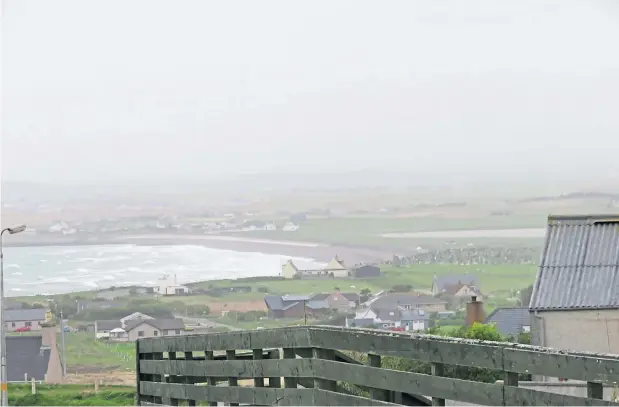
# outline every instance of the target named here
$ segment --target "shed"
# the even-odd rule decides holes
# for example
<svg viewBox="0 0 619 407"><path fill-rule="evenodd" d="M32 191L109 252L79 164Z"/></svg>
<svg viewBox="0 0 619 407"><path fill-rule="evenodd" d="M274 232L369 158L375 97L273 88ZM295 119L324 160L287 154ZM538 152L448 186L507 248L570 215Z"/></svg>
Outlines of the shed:
<svg viewBox="0 0 619 407"><path fill-rule="evenodd" d="M619 215L572 215L568 216L549 216L544 247L528 310L533 313L531 322L532 344L537 345L570 350L618 354L619 350Z"/></svg>

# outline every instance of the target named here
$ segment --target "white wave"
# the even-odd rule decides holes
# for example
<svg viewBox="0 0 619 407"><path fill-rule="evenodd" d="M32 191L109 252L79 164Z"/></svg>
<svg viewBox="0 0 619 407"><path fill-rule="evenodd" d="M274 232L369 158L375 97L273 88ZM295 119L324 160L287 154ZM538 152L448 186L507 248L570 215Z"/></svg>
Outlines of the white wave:
<svg viewBox="0 0 619 407"><path fill-rule="evenodd" d="M116 280L116 277L109 275L104 276L102 279L105 280Z"/></svg>
<svg viewBox="0 0 619 407"><path fill-rule="evenodd" d="M6 269L17 268L15 269L20 269L21 267L17 264L9 264L5 266Z"/></svg>
<svg viewBox="0 0 619 407"><path fill-rule="evenodd" d="M75 270L75 272L82 273L90 273L91 271L91 270L84 268L79 268Z"/></svg>
<svg viewBox="0 0 619 407"><path fill-rule="evenodd" d="M18 292L23 291L19 288L11 288L10 291Z"/></svg>
<svg viewBox="0 0 619 407"><path fill-rule="evenodd" d="M61 277L57 278L52 278L45 280L44 279L41 283L43 284L52 283L68 283L71 281L67 278Z"/></svg>
<svg viewBox="0 0 619 407"><path fill-rule="evenodd" d="M12 275L17 276L23 275L23 273L19 272L15 272L13 273L12 274Z"/></svg>
<svg viewBox="0 0 619 407"><path fill-rule="evenodd" d="M88 282L84 282L83 285L89 287L99 288L98 284L94 283L96 282L90 281L86 281Z"/></svg>

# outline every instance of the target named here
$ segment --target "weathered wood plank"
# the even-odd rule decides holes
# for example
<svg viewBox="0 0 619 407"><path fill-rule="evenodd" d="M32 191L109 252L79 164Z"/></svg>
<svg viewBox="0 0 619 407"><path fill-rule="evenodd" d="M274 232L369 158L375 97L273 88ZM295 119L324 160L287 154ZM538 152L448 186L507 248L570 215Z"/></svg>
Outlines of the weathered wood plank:
<svg viewBox="0 0 619 407"><path fill-rule="evenodd" d="M502 386L504 394L504 405L509 406L516 405L543 406L619 406L619 403L615 403L599 399L578 397L523 388L522 387Z"/></svg>
<svg viewBox="0 0 619 407"><path fill-rule="evenodd" d="M428 375L416 373L411 373L360 365L353 365L345 363L320 360L313 360L314 373L315 377L333 380L338 380L363 386L372 387L399 392L417 394L439 398L455 400L484 405L503 405L502 385L487 383L483 383Z"/></svg>
<svg viewBox="0 0 619 407"><path fill-rule="evenodd" d="M199 401L237 403L255 405L290 405L301 406L314 404L314 389L291 389L269 388L235 387L222 387L202 386L179 384L167 384L147 382L141 382L141 387L140 391L144 394L151 395L158 397L166 396L171 398L188 399Z"/></svg>
<svg viewBox="0 0 619 407"><path fill-rule="evenodd" d="M168 361L146 360L140 360L140 368L143 373L162 374L201 377L217 377L222 378L235 377L241 379L247 379L263 377L302 377L313 378L311 359L265 359L261 360L240 360L218 361L172 360Z"/></svg>
<svg viewBox="0 0 619 407"><path fill-rule="evenodd" d="M596 357L592 355L538 348L530 348L522 347L516 348L504 347L504 370L521 373L528 373L553 377L560 377L574 380L591 381L619 382L619 356L609 355L600 355Z"/></svg>
<svg viewBox="0 0 619 407"><path fill-rule="evenodd" d="M431 372L433 376L439 376L439 377L444 375L444 364L440 363L432 363L431 368ZM435 406L445 406L445 398L441 397L433 397L432 400L432 405Z"/></svg>
<svg viewBox="0 0 619 407"><path fill-rule="evenodd" d="M363 397L351 395L330 391L320 389L316 389L315 396L315 405L321 405L325 406L329 405L334 406L374 406L378 405L393 406L400 405L383 401L375 400Z"/></svg>
<svg viewBox="0 0 619 407"><path fill-rule="evenodd" d="M456 365L471 366L499 370L503 370L503 361L502 348L489 342L473 341L464 342L435 336L402 334L380 331L341 329L325 329L321 327L310 330L310 341L314 347L341 350L346 350L378 354L384 356L397 356L424 361Z"/></svg>
<svg viewBox="0 0 619 407"><path fill-rule="evenodd" d="M259 348L302 347L309 347L309 330L305 327L294 327L282 329L272 329L218 333L203 335L189 335L140 339L140 352L144 353L161 352L171 352L203 351L207 349L212 351L229 350L250 350Z"/></svg>

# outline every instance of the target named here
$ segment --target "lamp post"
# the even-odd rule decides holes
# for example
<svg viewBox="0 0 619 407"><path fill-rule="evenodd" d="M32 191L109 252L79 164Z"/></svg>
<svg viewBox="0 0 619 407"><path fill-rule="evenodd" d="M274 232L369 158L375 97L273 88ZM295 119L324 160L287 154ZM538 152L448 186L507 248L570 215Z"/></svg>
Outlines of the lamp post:
<svg viewBox="0 0 619 407"><path fill-rule="evenodd" d="M8 381L6 359L6 329L4 315L5 302L4 299L4 260L2 240L5 231L12 235L22 232L26 229L26 225L20 225L10 228L3 229L0 233L0 344L1 348L0 353L0 372L1 378L0 382L1 398L0 406L8 406Z"/></svg>

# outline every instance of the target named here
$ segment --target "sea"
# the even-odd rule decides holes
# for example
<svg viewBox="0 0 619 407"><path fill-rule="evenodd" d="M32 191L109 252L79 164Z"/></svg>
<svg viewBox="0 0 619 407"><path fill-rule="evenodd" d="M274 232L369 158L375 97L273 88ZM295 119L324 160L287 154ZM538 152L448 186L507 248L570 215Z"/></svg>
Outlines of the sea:
<svg viewBox="0 0 619 407"><path fill-rule="evenodd" d="M135 285L146 286L156 285L156 280L166 274L175 275L179 284L210 280L262 276L276 276L280 274L282 264L292 258L300 267L315 268L321 264L310 259L252 252L239 252L209 248L198 245L160 245L153 246L124 244L120 245L4 247L5 296L10 297L32 295L48 295Z"/></svg>

